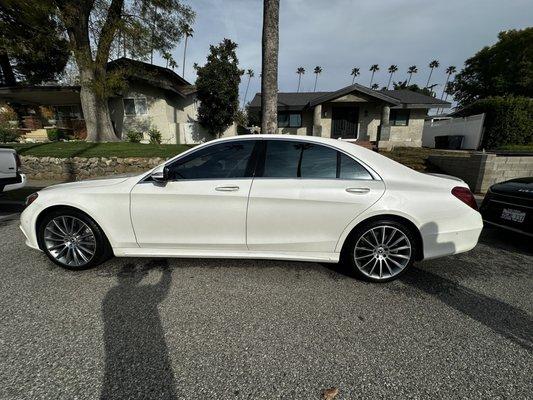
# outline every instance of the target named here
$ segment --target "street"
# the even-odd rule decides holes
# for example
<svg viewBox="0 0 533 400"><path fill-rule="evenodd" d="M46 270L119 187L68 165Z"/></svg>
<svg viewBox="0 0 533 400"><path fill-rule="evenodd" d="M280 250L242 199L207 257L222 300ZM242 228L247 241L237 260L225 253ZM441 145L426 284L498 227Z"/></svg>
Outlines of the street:
<svg viewBox="0 0 533 400"><path fill-rule="evenodd" d="M51 264L43 254L25 247L16 219L0 221L0 399L114 399L119 398L284 399L320 399L325 388L338 387L338 399L373 398L530 398L533 388L533 248L530 238L486 228L477 247L469 253L418 263L401 280L385 284L370 284L348 277L340 266L314 263L246 260L114 259L93 270L70 272Z"/></svg>

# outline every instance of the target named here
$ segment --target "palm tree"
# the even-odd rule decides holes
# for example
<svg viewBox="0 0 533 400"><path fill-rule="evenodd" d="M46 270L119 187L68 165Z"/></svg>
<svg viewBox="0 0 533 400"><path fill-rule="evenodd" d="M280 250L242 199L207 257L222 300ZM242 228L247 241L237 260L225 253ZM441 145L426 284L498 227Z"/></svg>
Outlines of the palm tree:
<svg viewBox="0 0 533 400"><path fill-rule="evenodd" d="M172 56L170 52L164 51L162 53L162 57L165 61L166 59L166 69L167 67L168 69L170 60L172 60Z"/></svg>
<svg viewBox="0 0 533 400"><path fill-rule="evenodd" d="M391 65L388 69L389 74L390 74L388 83L386 88L388 91L392 78L393 74L398 71L398 66L396 65Z"/></svg>
<svg viewBox="0 0 533 400"><path fill-rule="evenodd" d="M246 73L247 76L248 74L248 81L246 87L245 93L243 101L243 109L247 101L246 100L248 91L251 78L254 77L254 72L252 69L248 69Z"/></svg>
<svg viewBox="0 0 533 400"><path fill-rule="evenodd" d="M262 115L261 122L261 133L266 134L275 134L277 131L277 114L278 92L278 64L279 42L279 4L280 0L263 0L263 16L262 39L262 65L261 88L261 111Z"/></svg>
<svg viewBox="0 0 533 400"><path fill-rule="evenodd" d="M407 86L409 85L412 77L412 74L416 74L418 71L417 66L415 65L413 65L409 67L408 70L409 77L407 81Z"/></svg>
<svg viewBox="0 0 533 400"><path fill-rule="evenodd" d="M170 59L168 63L168 67L169 67L173 70L178 67L178 66L174 59Z"/></svg>
<svg viewBox="0 0 533 400"><path fill-rule="evenodd" d="M376 90L379 88L379 84L377 83L375 83L371 85L371 89Z"/></svg>
<svg viewBox="0 0 533 400"><path fill-rule="evenodd" d="M305 69L302 67L298 67L296 72L299 76L298 81L298 87L297 92L299 92L300 88L301 78L304 73L305 75Z"/></svg>
<svg viewBox="0 0 533 400"><path fill-rule="evenodd" d="M445 71L447 75L446 81L444 85L442 94L441 95L441 100L443 99L444 95L446 92L448 86L449 80L452 74L456 73L456 67L454 66L450 66L448 67L447 67L446 71Z"/></svg>
<svg viewBox="0 0 533 400"><path fill-rule="evenodd" d="M314 87L314 91L316 91L317 81L319 74L322 73L322 68L320 66L316 66L314 69L315 79Z"/></svg>
<svg viewBox="0 0 533 400"><path fill-rule="evenodd" d="M375 72L379 71L379 65L377 64L372 64L369 70L370 71L372 72L370 83L371 88Z"/></svg>
<svg viewBox="0 0 533 400"><path fill-rule="evenodd" d="M185 36L184 49L183 61L182 70L182 77L185 78L185 68L186 54L187 48L188 38L193 36L194 31L191 26L187 24L183 27L182 32Z"/></svg>
<svg viewBox="0 0 533 400"><path fill-rule="evenodd" d="M434 60L429 63L430 71L430 73L425 87L427 88L429 85L432 74L434 68L438 68L440 64L438 60Z"/></svg>
<svg viewBox="0 0 533 400"><path fill-rule="evenodd" d="M351 74L353 77L352 81L352 85L353 85L356 77L360 75L360 69L356 67L354 67L351 72Z"/></svg>

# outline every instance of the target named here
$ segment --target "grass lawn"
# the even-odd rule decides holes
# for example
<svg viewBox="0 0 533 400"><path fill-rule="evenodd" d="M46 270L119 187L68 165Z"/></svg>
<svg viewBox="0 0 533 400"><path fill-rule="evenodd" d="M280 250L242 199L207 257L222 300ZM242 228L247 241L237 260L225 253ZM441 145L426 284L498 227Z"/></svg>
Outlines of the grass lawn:
<svg viewBox="0 0 533 400"><path fill-rule="evenodd" d="M450 152L427 148L398 147L400 148L395 148L391 151L380 151L381 154L392 159L417 171L424 172L439 172L436 168L427 162L429 155L434 154L450 154Z"/></svg>
<svg viewBox="0 0 533 400"><path fill-rule="evenodd" d="M497 148L497 151L507 151L526 152L533 152L533 142L532 144L524 145L507 145Z"/></svg>
<svg viewBox="0 0 533 400"><path fill-rule="evenodd" d="M56 157L60 158L79 157L83 157L87 158L94 157L158 157L169 158L189 149L192 146L186 145L167 145L145 144L125 142L105 143L90 143L82 141L74 142L62 142L32 143L14 144L9 146L16 149L20 155L44 157Z"/></svg>

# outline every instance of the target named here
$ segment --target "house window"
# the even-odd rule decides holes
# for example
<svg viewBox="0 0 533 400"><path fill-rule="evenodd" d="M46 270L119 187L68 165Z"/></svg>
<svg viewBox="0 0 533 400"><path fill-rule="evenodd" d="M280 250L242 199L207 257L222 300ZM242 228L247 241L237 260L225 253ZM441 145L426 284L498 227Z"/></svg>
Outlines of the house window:
<svg viewBox="0 0 533 400"><path fill-rule="evenodd" d="M408 126L410 113L410 110L402 109L393 109L391 110L390 111L390 116L389 121L391 126Z"/></svg>
<svg viewBox="0 0 533 400"><path fill-rule="evenodd" d="M147 103L146 98L124 98L123 100L124 108L124 112L126 116L144 115L147 114Z"/></svg>
<svg viewBox="0 0 533 400"><path fill-rule="evenodd" d="M302 126L301 119L301 114L299 113L279 112L278 115L278 127L283 128L287 127L294 128L298 128Z"/></svg>

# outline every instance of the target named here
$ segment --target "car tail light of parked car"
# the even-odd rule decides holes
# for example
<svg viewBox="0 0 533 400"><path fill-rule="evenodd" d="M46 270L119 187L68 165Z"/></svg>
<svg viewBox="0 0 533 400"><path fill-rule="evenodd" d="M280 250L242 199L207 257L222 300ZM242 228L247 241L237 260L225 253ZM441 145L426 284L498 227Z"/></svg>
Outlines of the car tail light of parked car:
<svg viewBox="0 0 533 400"><path fill-rule="evenodd" d="M36 193L33 193L26 197L25 205L28 206L36 200L38 196L38 195L37 191Z"/></svg>
<svg viewBox="0 0 533 400"><path fill-rule="evenodd" d="M462 187L454 187L451 192L454 196L475 210L478 210L477 204L475 199L472 193L468 188Z"/></svg>

